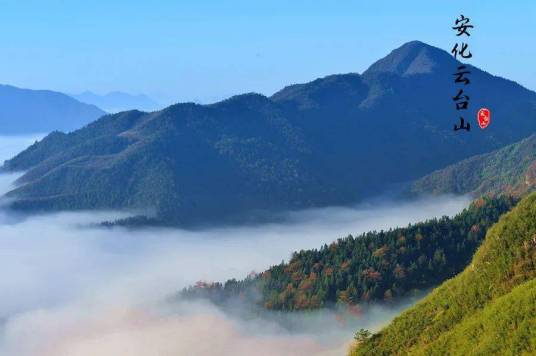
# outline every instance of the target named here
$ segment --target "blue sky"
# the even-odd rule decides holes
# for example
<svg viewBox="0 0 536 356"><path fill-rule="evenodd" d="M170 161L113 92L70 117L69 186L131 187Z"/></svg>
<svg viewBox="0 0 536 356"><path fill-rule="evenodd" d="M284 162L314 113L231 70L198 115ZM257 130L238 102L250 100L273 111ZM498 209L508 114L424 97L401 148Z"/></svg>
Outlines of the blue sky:
<svg viewBox="0 0 536 356"><path fill-rule="evenodd" d="M511 2L491 0L487 1L350 1L258 0L236 1L214 0L180 1L157 0L151 1L122 0L116 1L0 0L0 82L28 88L50 89L73 93L89 90L99 93L118 90L134 93L145 93L164 103L187 101L211 102L237 93L254 91L269 95L287 84L308 81L328 74L363 71L373 62L405 42L417 39L448 50L456 40L450 25L461 12L471 18L476 27L470 40L474 57L472 63L492 73L514 80L536 91L536 1L526 0Z"/></svg>

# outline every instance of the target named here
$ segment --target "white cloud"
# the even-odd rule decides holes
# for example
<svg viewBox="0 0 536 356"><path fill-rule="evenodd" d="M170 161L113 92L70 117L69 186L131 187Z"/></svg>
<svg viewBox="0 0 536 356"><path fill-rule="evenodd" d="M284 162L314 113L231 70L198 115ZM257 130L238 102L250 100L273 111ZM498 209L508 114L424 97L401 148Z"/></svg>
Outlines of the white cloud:
<svg viewBox="0 0 536 356"><path fill-rule="evenodd" d="M290 329L268 314L244 320L225 314L211 305L181 302L171 308L161 303L164 298L199 280L223 280L234 277L242 278L252 270L260 271L289 257L293 250L319 247L345 235L398 226L436 216L455 214L468 204L467 198L445 198L393 204L386 201L349 208L330 208L290 213L287 222L240 227L213 228L196 231L148 228L134 231L122 228L107 229L87 226L93 223L125 215L117 212L96 212L62 213L16 218L4 210L0 212L0 274L0 354L5 355L30 356L43 355L65 356L170 355L275 355L327 355L344 353L357 325L373 329L391 319L401 308L372 307L359 319L346 319L349 315L324 311L289 316Z"/></svg>

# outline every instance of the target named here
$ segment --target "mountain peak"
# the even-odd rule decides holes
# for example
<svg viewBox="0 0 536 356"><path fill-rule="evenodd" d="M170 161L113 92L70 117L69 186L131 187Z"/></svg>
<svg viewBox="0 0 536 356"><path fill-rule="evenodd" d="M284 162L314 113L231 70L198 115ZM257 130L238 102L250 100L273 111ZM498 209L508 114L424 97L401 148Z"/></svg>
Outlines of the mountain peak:
<svg viewBox="0 0 536 356"><path fill-rule="evenodd" d="M446 51L419 41L412 41L406 43L394 50L385 57L379 60L370 66L364 74L365 75L373 73L391 73L403 76L409 76L417 74L433 73L439 66L447 65L454 60Z"/></svg>

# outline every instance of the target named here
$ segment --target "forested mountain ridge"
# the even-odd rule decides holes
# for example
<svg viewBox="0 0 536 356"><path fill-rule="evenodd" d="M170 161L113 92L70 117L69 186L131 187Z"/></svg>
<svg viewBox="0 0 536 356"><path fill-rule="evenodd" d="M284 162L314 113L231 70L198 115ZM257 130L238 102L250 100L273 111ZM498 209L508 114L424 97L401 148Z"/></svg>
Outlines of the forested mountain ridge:
<svg viewBox="0 0 536 356"><path fill-rule="evenodd" d="M497 198L481 198L473 202L469 207L453 218L445 217L387 231L365 233L360 236L343 238L317 249L294 252L290 261L274 266L259 274L240 281L233 279L223 283L200 283L182 291L181 296L191 298L206 298L217 304L224 305L238 299L273 310L294 310L313 309L338 303L353 304L371 301L389 301L402 296L413 290L422 290L433 287L463 270L484 238L486 230L514 205L515 201L505 196Z"/></svg>
<svg viewBox="0 0 536 356"><path fill-rule="evenodd" d="M495 77L472 66L471 84L475 94L468 115L475 115L479 105L487 106L493 111L494 121L487 129L459 133L451 129L458 116L451 100L456 90L451 76L459 63L444 51L414 40L402 46L374 64L362 74L333 75L304 84L290 85L269 98L258 94L244 94L212 105L178 104L157 112L145 113L135 111L109 115L75 132L68 134L55 133L5 163L3 170L27 172L8 196L15 199L13 206L21 209L44 210L117 208L154 210L158 221L172 225L218 222L240 216L248 217L259 211L279 211L333 205L346 205L376 194L394 183L411 181L435 170L473 155L488 152L521 139L536 130L536 94L511 81Z"/></svg>
<svg viewBox="0 0 536 356"><path fill-rule="evenodd" d="M356 346L351 355L465 355L469 354L482 355L533 355L536 350L536 192L524 199L509 213L504 216L488 232L484 242L475 254L472 261L461 274L444 283L416 305L403 313L388 326L368 339L364 338Z"/></svg>
<svg viewBox="0 0 536 356"><path fill-rule="evenodd" d="M499 194L504 193L522 196L536 189L536 134L529 137L519 142L489 153L475 156L449 166L443 169L434 172L414 182L410 190L415 194L462 194L471 193L477 196L484 194Z"/></svg>
<svg viewBox="0 0 536 356"><path fill-rule="evenodd" d="M62 93L46 90L37 90L23 89L7 85L0 85L0 134L9 135L17 134L18 135L32 133L48 133L55 130L71 131L80 128L105 114L103 110L93 105L89 105L78 101Z"/></svg>

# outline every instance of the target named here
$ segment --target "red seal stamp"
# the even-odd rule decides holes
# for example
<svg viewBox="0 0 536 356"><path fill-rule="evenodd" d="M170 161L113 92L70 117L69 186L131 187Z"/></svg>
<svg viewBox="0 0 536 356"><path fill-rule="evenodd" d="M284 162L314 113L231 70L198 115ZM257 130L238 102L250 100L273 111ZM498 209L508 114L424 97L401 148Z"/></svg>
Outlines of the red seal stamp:
<svg viewBox="0 0 536 356"><path fill-rule="evenodd" d="M490 124L491 116L490 110L486 108L482 108L478 111L477 118L480 129L484 129Z"/></svg>

